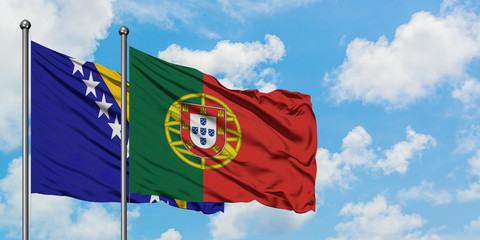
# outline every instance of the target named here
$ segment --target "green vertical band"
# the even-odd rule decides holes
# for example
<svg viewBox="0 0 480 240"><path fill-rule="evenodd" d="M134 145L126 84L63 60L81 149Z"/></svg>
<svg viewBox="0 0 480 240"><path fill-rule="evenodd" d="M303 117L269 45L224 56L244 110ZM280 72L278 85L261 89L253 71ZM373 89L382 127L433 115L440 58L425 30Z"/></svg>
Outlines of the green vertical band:
<svg viewBox="0 0 480 240"><path fill-rule="evenodd" d="M199 202L203 201L203 174L202 170L192 167L181 160L172 150L167 140L164 127L166 115L171 104L179 98L190 93L203 93L203 74L197 70L169 63L144 53L130 46L130 127L130 177L130 192L148 195L161 195L182 200Z"/></svg>

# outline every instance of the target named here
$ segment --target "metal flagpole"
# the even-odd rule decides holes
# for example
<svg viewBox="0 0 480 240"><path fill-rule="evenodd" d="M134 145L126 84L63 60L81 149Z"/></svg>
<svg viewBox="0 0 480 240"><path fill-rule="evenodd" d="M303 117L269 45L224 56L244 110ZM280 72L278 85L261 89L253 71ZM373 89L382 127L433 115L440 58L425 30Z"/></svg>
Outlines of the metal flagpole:
<svg viewBox="0 0 480 240"><path fill-rule="evenodd" d="M127 96L126 92L127 86L127 35L129 34L129 30L126 26L122 26L119 30L119 34L121 35L121 240L127 240L127 158L126 150L127 135L126 124L127 100Z"/></svg>
<svg viewBox="0 0 480 240"><path fill-rule="evenodd" d="M29 31L31 24L27 19L20 22L20 27L22 30L22 95L23 99L22 104L22 170L22 240L29 240L29 183L29 161L28 157L29 151L29 122L28 118L29 110Z"/></svg>
<svg viewBox="0 0 480 240"><path fill-rule="evenodd" d="M30 177L29 179L30 172L30 168L28 160L28 110L30 99L28 96L29 84L28 74L29 74L28 67L30 52L29 54L28 43L29 41L28 36L28 32L31 26L32 26L29 21L25 19L20 24L20 29L22 29L22 100L22 168L22 240L28 240L28 232L29 210L28 206L30 190L29 187Z"/></svg>

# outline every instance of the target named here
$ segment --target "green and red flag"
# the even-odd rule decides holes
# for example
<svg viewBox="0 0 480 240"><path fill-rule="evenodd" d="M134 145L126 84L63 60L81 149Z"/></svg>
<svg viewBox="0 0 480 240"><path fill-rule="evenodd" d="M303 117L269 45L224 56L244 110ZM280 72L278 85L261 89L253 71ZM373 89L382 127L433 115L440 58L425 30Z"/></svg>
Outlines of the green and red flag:
<svg viewBox="0 0 480 240"><path fill-rule="evenodd" d="M231 90L224 87L213 77L194 69L166 62L130 47L130 191L141 194L162 195L187 201L204 202L249 202L255 200L267 206L291 210L301 213L315 209L315 188L316 166L315 156L317 147L316 123L309 95L283 90L278 90L268 93L261 93L255 90Z"/></svg>

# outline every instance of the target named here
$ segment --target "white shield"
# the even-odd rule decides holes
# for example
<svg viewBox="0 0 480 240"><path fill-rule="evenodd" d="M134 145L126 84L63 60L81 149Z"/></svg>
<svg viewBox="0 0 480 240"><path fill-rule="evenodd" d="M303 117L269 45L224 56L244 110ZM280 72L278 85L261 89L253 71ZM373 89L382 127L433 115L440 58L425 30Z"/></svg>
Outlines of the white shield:
<svg viewBox="0 0 480 240"><path fill-rule="evenodd" d="M193 143L198 147L204 149L209 149L215 144L217 135L216 130L216 116L210 116L190 113L190 136Z"/></svg>

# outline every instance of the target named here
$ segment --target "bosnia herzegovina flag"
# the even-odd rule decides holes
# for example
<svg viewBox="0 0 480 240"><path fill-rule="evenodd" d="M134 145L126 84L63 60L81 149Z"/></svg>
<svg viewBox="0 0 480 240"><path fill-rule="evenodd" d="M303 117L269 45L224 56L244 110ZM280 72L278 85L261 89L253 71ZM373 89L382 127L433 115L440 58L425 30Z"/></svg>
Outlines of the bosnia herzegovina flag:
<svg viewBox="0 0 480 240"><path fill-rule="evenodd" d="M255 90L230 90L224 87L213 77L191 68L170 63L148 55L131 47L130 52L130 115L131 140L130 145L130 180L131 192L146 194L157 194L190 201L235 202L249 202L253 200L272 207L287 209L302 213L315 209L315 188L317 139L315 118L309 96L301 93L282 90L277 90L270 93L261 93Z"/></svg>
<svg viewBox="0 0 480 240"><path fill-rule="evenodd" d="M31 189L32 193L66 196L93 202L120 202L121 190L121 170L120 97L121 93L120 86L121 77L119 73L94 63L75 59L49 49L31 41L31 73L32 77L31 84ZM166 197L130 193L127 197L128 202L134 203L157 202L161 200L173 206L201 211L205 213L213 213L224 210L224 203L201 203L181 201Z"/></svg>

